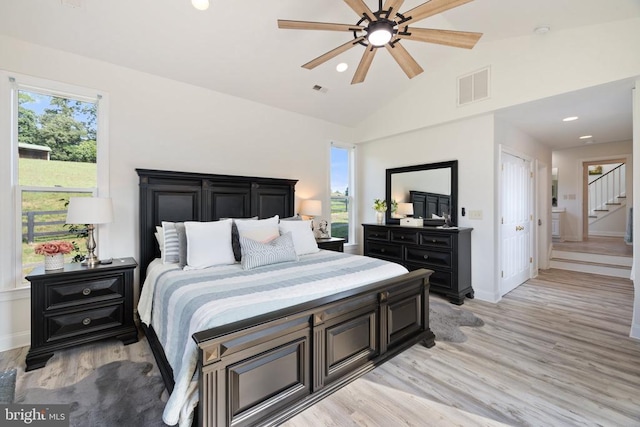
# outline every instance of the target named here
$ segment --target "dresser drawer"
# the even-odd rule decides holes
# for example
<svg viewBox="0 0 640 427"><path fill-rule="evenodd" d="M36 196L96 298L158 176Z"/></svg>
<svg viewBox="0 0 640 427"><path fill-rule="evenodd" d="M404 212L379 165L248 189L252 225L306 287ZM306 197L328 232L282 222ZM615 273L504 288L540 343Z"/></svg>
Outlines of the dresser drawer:
<svg viewBox="0 0 640 427"><path fill-rule="evenodd" d="M402 261L402 246L396 245L368 242L368 249L366 255L369 256L391 260Z"/></svg>
<svg viewBox="0 0 640 427"><path fill-rule="evenodd" d="M104 307L45 317L47 327L45 333L46 342L68 338L88 333L119 326L124 323L123 308L123 304L118 304Z"/></svg>
<svg viewBox="0 0 640 427"><path fill-rule="evenodd" d="M429 278L430 288L431 291L440 291L440 292L454 289L452 282L452 273L447 271L439 270L435 269ZM407 264L407 268L411 271L421 268L426 268L422 265L412 264Z"/></svg>
<svg viewBox="0 0 640 427"><path fill-rule="evenodd" d="M369 240L388 241L389 239L389 230L376 228L365 228L365 240Z"/></svg>
<svg viewBox="0 0 640 427"><path fill-rule="evenodd" d="M423 265L429 267L448 268L452 268L452 256L450 252L445 252L426 249L415 247L405 247L405 261Z"/></svg>
<svg viewBox="0 0 640 427"><path fill-rule="evenodd" d="M393 242L401 243L418 244L419 236L417 232L413 230L402 230L392 229L391 232L390 240Z"/></svg>
<svg viewBox="0 0 640 427"><path fill-rule="evenodd" d="M419 244L431 247L452 248L452 236L450 235L431 233L420 233L420 240Z"/></svg>
<svg viewBox="0 0 640 427"><path fill-rule="evenodd" d="M47 285L45 297L45 309L48 310L68 307L87 304L93 302L122 298L124 297L124 278L122 274L98 277L91 280L82 280L70 281L62 283L54 283Z"/></svg>

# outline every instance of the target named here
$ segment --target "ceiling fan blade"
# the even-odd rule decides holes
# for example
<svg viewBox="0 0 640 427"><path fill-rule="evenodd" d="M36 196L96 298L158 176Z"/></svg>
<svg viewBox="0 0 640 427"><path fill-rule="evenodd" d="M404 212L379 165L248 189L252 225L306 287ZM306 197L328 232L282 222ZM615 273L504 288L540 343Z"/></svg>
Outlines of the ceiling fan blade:
<svg viewBox="0 0 640 427"><path fill-rule="evenodd" d="M443 12L470 2L474 0L431 0L404 13L405 21L399 23L401 27L407 25L411 25L418 21Z"/></svg>
<svg viewBox="0 0 640 427"><path fill-rule="evenodd" d="M386 0L382 9L388 11L387 18L388 19L393 20L393 16L394 18L397 12L398 14L400 8L404 2L404 0Z"/></svg>
<svg viewBox="0 0 640 427"><path fill-rule="evenodd" d="M370 22L376 19L375 16L369 7L365 4L363 0L343 0L361 17L366 16Z"/></svg>
<svg viewBox="0 0 640 427"><path fill-rule="evenodd" d="M281 29L315 30L340 31L345 31L349 32L354 31L360 31L366 29L363 26L347 24L328 23L318 22L301 21L283 20L278 20L278 27Z"/></svg>
<svg viewBox="0 0 640 427"><path fill-rule="evenodd" d="M398 41L392 45L391 43L387 43L385 46L390 53L405 73L410 79L423 72L424 71L422 68L408 52Z"/></svg>
<svg viewBox="0 0 640 427"><path fill-rule="evenodd" d="M469 49L473 48L483 34L481 33L444 30L416 28L407 28L408 36L401 33L397 34L397 37L404 39L438 44Z"/></svg>
<svg viewBox="0 0 640 427"><path fill-rule="evenodd" d="M360 83L364 81L374 57L377 50L377 48L368 47L363 54L361 60L352 80L351 84L355 84Z"/></svg>
<svg viewBox="0 0 640 427"><path fill-rule="evenodd" d="M302 67L310 70L316 67L340 54L346 51L355 46L365 38L363 37L358 37L322 55L303 65Z"/></svg>

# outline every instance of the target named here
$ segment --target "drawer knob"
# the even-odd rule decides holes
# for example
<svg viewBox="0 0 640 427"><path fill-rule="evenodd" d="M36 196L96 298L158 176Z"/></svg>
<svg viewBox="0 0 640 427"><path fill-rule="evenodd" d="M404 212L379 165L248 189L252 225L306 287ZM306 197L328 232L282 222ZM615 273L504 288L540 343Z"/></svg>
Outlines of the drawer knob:
<svg viewBox="0 0 640 427"><path fill-rule="evenodd" d="M386 252L385 251L385 249L383 248L379 251L382 253Z"/></svg>
<svg viewBox="0 0 640 427"><path fill-rule="evenodd" d="M436 243L437 241L438 240L434 239L433 238L432 243Z"/></svg>
<svg viewBox="0 0 640 427"><path fill-rule="evenodd" d="M429 257L428 255L424 255L423 257L426 261Z"/></svg>
<svg viewBox="0 0 640 427"><path fill-rule="evenodd" d="M84 288L86 289L83 289L82 293L85 297L86 296L90 295L91 291L92 290L88 288Z"/></svg>
<svg viewBox="0 0 640 427"><path fill-rule="evenodd" d="M82 320L82 324L86 326L90 324L91 322L91 318L87 317Z"/></svg>
<svg viewBox="0 0 640 427"><path fill-rule="evenodd" d="M403 240L404 240L405 237L404 236L400 236L400 239Z"/></svg>

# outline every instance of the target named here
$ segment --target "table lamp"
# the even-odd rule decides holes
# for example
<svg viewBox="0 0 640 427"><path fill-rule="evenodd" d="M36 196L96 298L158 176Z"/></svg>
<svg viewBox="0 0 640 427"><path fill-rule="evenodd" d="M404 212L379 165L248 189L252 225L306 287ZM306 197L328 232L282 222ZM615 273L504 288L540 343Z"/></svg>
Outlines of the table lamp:
<svg viewBox="0 0 640 427"><path fill-rule="evenodd" d="M87 224L87 254L86 261L82 263L92 268L100 262L94 252L97 245L95 240L94 233L95 225L109 223L113 220L113 212L111 198L85 197L71 197L69 201L66 222L68 224Z"/></svg>

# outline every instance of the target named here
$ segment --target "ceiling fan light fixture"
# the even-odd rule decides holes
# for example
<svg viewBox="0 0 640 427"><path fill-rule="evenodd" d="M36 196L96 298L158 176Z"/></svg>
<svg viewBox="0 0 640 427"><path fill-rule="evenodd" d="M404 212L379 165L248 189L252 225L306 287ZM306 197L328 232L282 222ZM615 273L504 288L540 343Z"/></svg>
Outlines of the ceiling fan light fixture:
<svg viewBox="0 0 640 427"><path fill-rule="evenodd" d="M207 10L209 7L209 0L191 0L191 2L194 8L201 11Z"/></svg>
<svg viewBox="0 0 640 427"><path fill-rule="evenodd" d="M343 62L341 63L339 63L336 67L336 71L341 73L347 70L348 68L348 64Z"/></svg>
<svg viewBox="0 0 640 427"><path fill-rule="evenodd" d="M379 47L384 45L390 41L393 35L393 24L389 21L384 20L380 20L372 23L368 26L367 31L367 39L370 44L374 46Z"/></svg>

